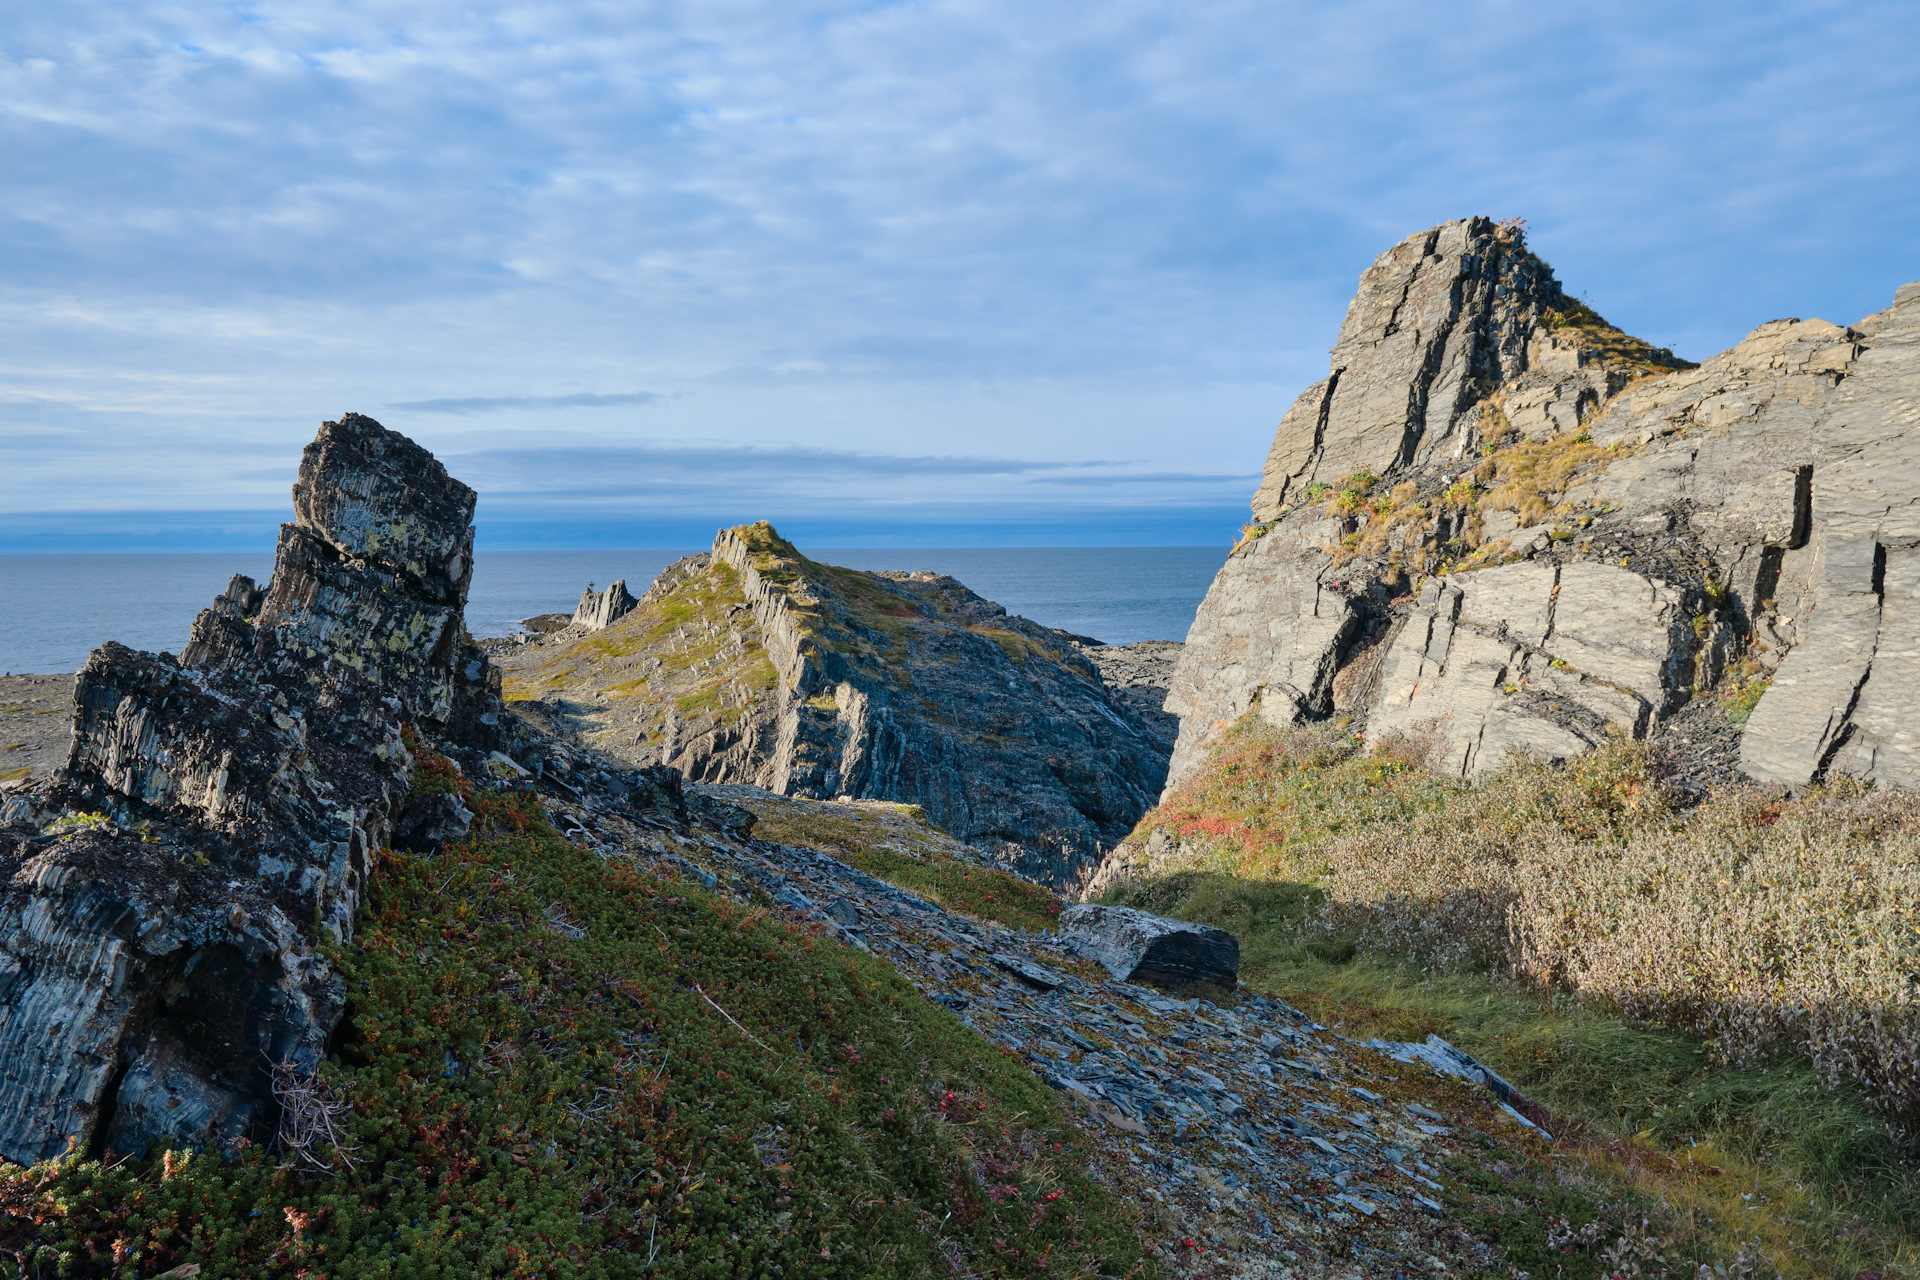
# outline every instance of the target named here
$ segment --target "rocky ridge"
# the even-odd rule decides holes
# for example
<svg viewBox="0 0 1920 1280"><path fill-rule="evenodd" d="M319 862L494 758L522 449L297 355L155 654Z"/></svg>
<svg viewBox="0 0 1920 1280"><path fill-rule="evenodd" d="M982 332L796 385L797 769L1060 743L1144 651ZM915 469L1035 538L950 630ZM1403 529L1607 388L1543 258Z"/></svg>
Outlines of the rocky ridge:
<svg viewBox="0 0 1920 1280"><path fill-rule="evenodd" d="M1013 616L942 574L851 571L808 561L765 523L721 531L711 551L665 569L631 613L592 635L561 634L534 645L496 648L515 705L555 730L579 729L590 744L637 765L668 764L695 782L751 784L787 796L886 800L922 806L935 824L1037 879L1062 884L1084 870L1148 808L1164 779L1165 742L1153 724L1110 691L1076 639Z"/></svg>
<svg viewBox="0 0 1920 1280"><path fill-rule="evenodd" d="M1143 725L1165 744L1169 755L1179 733L1179 718L1165 708L1167 693L1183 644L1170 641L1141 641L1126 645L1081 645L1080 649L1097 667L1103 680L1115 696L1130 707Z"/></svg>
<svg viewBox="0 0 1920 1280"><path fill-rule="evenodd" d="M1759 699L1741 735L1737 769L1754 779L1797 787L1836 771L1899 786L1920 781L1920 745L1901 721L1920 693L1910 642L1920 549L1920 372L1920 284L1902 287L1890 308L1847 329L1821 321L1774 321L1698 368L1624 335L1567 296L1515 227L1470 218L1409 237L1366 271L1334 349L1330 377L1306 391L1280 423L1248 526L1200 608L1166 702L1182 719L1170 777L1191 773L1218 729L1252 710L1276 724L1348 716L1373 734L1430 737L1439 766L1468 776L1498 766L1512 750L1565 759L1615 734L1643 737L1714 692L1746 690ZM1725 762L1707 762L1698 775L1724 781Z"/></svg>
<svg viewBox="0 0 1920 1280"><path fill-rule="evenodd" d="M270 1115L270 1069L312 1070L342 1013L339 985L319 948L350 938L372 856L408 818L412 760L404 733L482 745L500 736L496 676L460 623L471 566L473 493L413 443L356 414L325 425L303 456L294 495L295 520L281 527L274 579L266 589L241 576L197 620L179 658L108 644L93 652L73 686L70 754L58 776L13 794L0 809L0 855L7 879L0 912L0 1154L26 1163L61 1153L69 1143L128 1152L162 1136L184 1143L228 1142Z"/></svg>

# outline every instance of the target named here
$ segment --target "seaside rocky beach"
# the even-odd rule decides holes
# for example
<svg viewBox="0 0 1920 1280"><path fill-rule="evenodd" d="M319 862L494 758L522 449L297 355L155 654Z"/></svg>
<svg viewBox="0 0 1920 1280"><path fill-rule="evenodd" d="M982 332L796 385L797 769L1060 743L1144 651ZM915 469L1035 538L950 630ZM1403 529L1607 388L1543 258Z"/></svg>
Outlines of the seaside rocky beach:
<svg viewBox="0 0 1920 1280"><path fill-rule="evenodd" d="M1911 1132L1920 1115L1914 879L1920 863L1920 283L1854 324L1775 319L1697 366L1621 332L1567 292L1513 224L1472 217L1392 246L1365 272L1321 380L1280 421L1251 510L1184 642L1111 646L1014 616L944 574L847 570L810 561L765 521L731 527L637 593L618 581L506 638L467 634L476 493L415 442L358 413L325 423L303 454L269 582L236 577L170 655L103 644L76 675L0 679L0 1203L0 1264L23 1276L726 1275L1703 1276L1910 1274L1920 1254Z"/></svg>

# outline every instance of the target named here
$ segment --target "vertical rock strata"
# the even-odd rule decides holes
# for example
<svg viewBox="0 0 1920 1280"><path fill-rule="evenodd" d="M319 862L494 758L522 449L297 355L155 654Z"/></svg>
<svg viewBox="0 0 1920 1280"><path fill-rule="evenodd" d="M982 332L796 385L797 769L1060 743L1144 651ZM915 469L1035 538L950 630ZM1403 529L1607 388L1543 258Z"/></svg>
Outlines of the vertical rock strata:
<svg viewBox="0 0 1920 1280"><path fill-rule="evenodd" d="M465 637L461 614L470 577L474 496L424 450L364 416L326 423L304 453L294 494L296 520L282 527L272 582L264 589L241 576L196 621L180 658L107 644L93 653L76 681L72 751L60 785L10 802L0 820L0 852L7 876L0 926L0 1155L23 1163L59 1154L69 1142L129 1152L162 1135L182 1143L220 1142L241 1135L270 1107L267 1072L276 1061L312 1068L342 1012L340 988L317 945L350 937L373 850L385 843L408 798L412 763L400 729L408 724L433 738L485 739L498 725L498 676Z"/></svg>
<svg viewBox="0 0 1920 1280"><path fill-rule="evenodd" d="M1497 766L1512 751L1569 757L1615 734L1642 736L1724 678L1732 663L1772 676L1745 729L1739 764L1753 778L1798 786L1836 771L1899 786L1920 784L1920 647L1920 285L1903 286L1891 307L1847 329L1818 320L1776 320L1697 368L1621 334L1567 295L1516 233L1479 218L1440 226L1395 246L1365 273L1334 350L1330 377L1306 391L1281 422L1253 506L1255 522L1222 568L1198 613L1166 702L1183 720L1169 775L1176 781L1197 765L1216 732L1253 708L1276 724L1350 715L1374 733L1431 734L1445 767L1467 775Z"/></svg>
<svg viewBox="0 0 1920 1280"><path fill-rule="evenodd" d="M795 797L875 799L917 804L948 832L1042 881L1066 883L1124 834L1152 802L1164 781L1165 741L1109 689L1072 637L1013 616L946 576L928 573L869 573L813 563L762 522L719 532L711 552L668 567L630 615L585 641L561 640L502 653L515 695L532 694L569 717L593 744L642 765L669 764L697 782L750 784Z"/></svg>

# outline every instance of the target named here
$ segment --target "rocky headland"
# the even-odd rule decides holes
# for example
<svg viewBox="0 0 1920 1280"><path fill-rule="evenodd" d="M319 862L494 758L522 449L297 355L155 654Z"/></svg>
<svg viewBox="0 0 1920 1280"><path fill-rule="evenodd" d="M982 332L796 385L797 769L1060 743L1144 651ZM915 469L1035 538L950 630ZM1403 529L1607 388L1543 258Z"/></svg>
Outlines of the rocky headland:
<svg viewBox="0 0 1920 1280"><path fill-rule="evenodd" d="M591 628L582 619L534 644L494 646L514 706L635 765L667 765L695 782L748 784L787 796L884 800L917 805L942 829L1040 881L1062 885L1089 868L1150 806L1163 784L1172 723L1159 709L1166 662L1161 648L1108 649L1011 615L944 574L854 571L809 561L765 523L721 531L711 551L668 567L632 607ZM1127 671L1119 692L1102 679L1102 669ZM596 620L609 611L590 598L581 610Z"/></svg>
<svg viewBox="0 0 1920 1280"><path fill-rule="evenodd" d="M422 449L370 419L347 414L308 446L269 584L236 577L174 656L103 645L72 682L65 766L10 783L0 813L7 874L0 948L0 1154L31 1168L1 1167L0 1255L72 1274L297 1275L323 1255L343 1274L377 1274L400 1258L451 1259L452 1274L597 1257L605 1274L643 1274L661 1259L845 1260L859 1274L981 1269L1211 1272L1222 1255L1269 1268L1352 1260L1384 1274L1419 1256L1480 1267L1502 1250L1470 1230L1436 1241L1447 1164L1483 1150L1536 1161L1540 1131L1483 1084L1478 1064L1416 1045L1355 1045L1275 999L1235 988L1239 949L1229 933L1132 910L1071 908L991 852L1016 840L1057 841L1058 861L1012 860L1045 879L1122 833L1160 785L1167 743L1142 725L1176 647L1097 648L1015 617L935 574L866 575L808 563L764 525L730 531L626 608L619 587L584 601L575 636L510 650L578 661L675 695L663 708L635 702L620 745L652 753L623 760L572 731L592 721L550 699L502 701L500 673L463 630L475 497ZM511 678L575 681L568 669L520 667ZM1419 1052L1443 1071L1401 1078Z"/></svg>

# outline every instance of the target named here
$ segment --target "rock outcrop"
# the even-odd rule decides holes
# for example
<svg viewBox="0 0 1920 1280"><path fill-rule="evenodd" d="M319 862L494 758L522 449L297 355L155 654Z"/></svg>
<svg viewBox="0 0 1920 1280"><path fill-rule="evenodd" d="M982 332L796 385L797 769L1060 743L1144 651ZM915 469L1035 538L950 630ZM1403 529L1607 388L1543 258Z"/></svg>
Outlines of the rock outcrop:
<svg viewBox="0 0 1920 1280"><path fill-rule="evenodd" d="M1200 608L1166 702L1183 720L1170 771L1175 781L1196 766L1216 731L1251 710L1276 724L1339 716L1365 720L1371 735L1432 736L1437 762L1464 775L1495 767L1513 750L1563 759L1614 735L1645 736L1705 694L1741 685L1759 696L1741 742L1740 767L1753 778L1799 786L1838 770L1896 786L1920 783L1920 740L1907 724L1920 693L1913 639L1920 570L1920 284L1901 288L1892 307L1848 329L1820 321L1774 321L1698 368L1619 332L1565 293L1516 230L1476 218L1439 227L1396 245L1366 272L1334 351L1332 374L1301 397L1280 424L1249 525Z"/></svg>
<svg viewBox="0 0 1920 1280"><path fill-rule="evenodd" d="M473 493L416 444L352 414L324 425L304 454L294 492L295 521L282 526L272 582L264 588L241 576L196 621L180 658L108 644L93 652L74 686L72 748L61 780L8 802L0 842L7 878L0 927L0 1154L24 1163L61 1153L71 1139L97 1150L137 1151L154 1139L217 1144L240 1136L272 1114L269 1071L278 1062L311 1071L342 1013L341 989L319 947L350 938L373 853L406 816L413 772L403 727L435 740L484 742L499 731L498 676L466 638L461 617L471 570Z"/></svg>
<svg viewBox="0 0 1920 1280"><path fill-rule="evenodd" d="M590 587L583 593L570 624L584 631L595 631L603 629L628 613L639 603L628 591L624 580L617 580L603 590L596 592Z"/></svg>
<svg viewBox="0 0 1920 1280"><path fill-rule="evenodd" d="M1171 751L1179 730L1179 718L1165 709L1166 696L1182 647L1178 641L1142 641L1126 645L1081 645L1081 650L1098 668L1102 678L1118 699L1130 707L1143 725Z"/></svg>
<svg viewBox="0 0 1920 1280"><path fill-rule="evenodd" d="M513 694L537 697L526 710L567 719L595 746L640 765L669 764L697 783L746 783L789 796L887 800L920 805L941 828L1039 879L1060 884L1081 872L1150 806L1164 779L1165 744L1112 692L1071 637L1008 614L947 576L925 573L868 573L809 562L765 523L720 532L711 552L669 566L630 613L583 644L533 646L502 653Z"/></svg>

